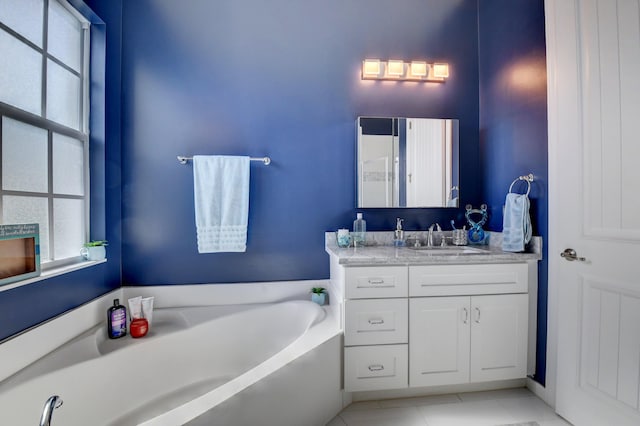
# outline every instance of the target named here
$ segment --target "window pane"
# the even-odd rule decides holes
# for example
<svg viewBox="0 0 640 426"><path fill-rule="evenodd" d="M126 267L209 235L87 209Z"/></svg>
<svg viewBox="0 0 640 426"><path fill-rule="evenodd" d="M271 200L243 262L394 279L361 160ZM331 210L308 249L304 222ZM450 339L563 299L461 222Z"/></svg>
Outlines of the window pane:
<svg viewBox="0 0 640 426"><path fill-rule="evenodd" d="M70 67L79 72L81 63L81 50L82 26L79 20L70 12L56 1L49 0L48 45L48 52Z"/></svg>
<svg viewBox="0 0 640 426"><path fill-rule="evenodd" d="M43 9L43 0L0 0L0 21L32 42L42 48Z"/></svg>
<svg viewBox="0 0 640 426"><path fill-rule="evenodd" d="M41 262L50 260L49 253L49 234L48 203L47 198L39 197L3 196L3 224L15 224L38 223L40 232L40 244Z"/></svg>
<svg viewBox="0 0 640 426"><path fill-rule="evenodd" d="M59 123L70 127L74 129L79 129L80 97L80 79L65 69L48 59L47 72L47 118Z"/></svg>
<svg viewBox="0 0 640 426"><path fill-rule="evenodd" d="M83 142L72 138L54 133L53 136L53 190L54 194L84 195L84 146Z"/></svg>
<svg viewBox="0 0 640 426"><path fill-rule="evenodd" d="M54 230L55 252L54 259L59 259L78 256L84 242L84 201L72 199L53 199Z"/></svg>
<svg viewBox="0 0 640 426"><path fill-rule="evenodd" d="M7 190L39 192L48 192L47 131L3 116L2 121L2 189Z"/></svg>
<svg viewBox="0 0 640 426"><path fill-rule="evenodd" d="M0 101L7 103L37 115L41 115L42 56L42 55L2 30L0 30L0 52L2 52L2 60L0 60Z"/></svg>

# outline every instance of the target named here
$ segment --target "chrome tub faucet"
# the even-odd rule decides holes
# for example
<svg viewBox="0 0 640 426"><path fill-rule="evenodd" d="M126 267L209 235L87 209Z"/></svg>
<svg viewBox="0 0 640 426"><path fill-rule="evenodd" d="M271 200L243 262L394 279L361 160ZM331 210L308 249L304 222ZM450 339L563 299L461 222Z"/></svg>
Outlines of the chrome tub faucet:
<svg viewBox="0 0 640 426"><path fill-rule="evenodd" d="M51 421L54 409L58 408L63 404L63 400L59 396L55 395L49 398L44 405L42 414L40 420L39 426L51 426Z"/></svg>

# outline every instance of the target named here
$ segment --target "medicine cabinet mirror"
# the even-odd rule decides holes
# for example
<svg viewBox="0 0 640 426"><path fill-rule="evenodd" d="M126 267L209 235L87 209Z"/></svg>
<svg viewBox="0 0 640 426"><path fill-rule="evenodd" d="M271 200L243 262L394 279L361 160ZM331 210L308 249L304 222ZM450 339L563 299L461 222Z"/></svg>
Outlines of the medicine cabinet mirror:
<svg viewBox="0 0 640 426"><path fill-rule="evenodd" d="M459 207L459 125L457 119L359 117L357 121L357 208L371 208Z"/></svg>

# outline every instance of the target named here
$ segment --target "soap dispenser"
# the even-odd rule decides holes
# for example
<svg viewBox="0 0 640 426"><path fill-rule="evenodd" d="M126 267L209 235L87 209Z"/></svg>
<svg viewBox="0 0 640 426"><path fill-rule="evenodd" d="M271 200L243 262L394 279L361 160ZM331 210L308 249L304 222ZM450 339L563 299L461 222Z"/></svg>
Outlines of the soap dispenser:
<svg viewBox="0 0 640 426"><path fill-rule="evenodd" d="M397 218L396 225L396 229L394 232L394 246L402 246L405 244L404 237L404 230L402 229L402 225L403 219L399 218Z"/></svg>

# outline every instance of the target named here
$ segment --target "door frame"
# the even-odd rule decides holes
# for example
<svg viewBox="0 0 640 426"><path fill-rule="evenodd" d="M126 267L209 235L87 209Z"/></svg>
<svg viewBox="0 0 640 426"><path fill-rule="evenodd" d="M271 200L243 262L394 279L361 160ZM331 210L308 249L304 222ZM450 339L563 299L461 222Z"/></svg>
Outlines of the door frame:
<svg viewBox="0 0 640 426"><path fill-rule="evenodd" d="M560 195L557 190L559 183L556 172L560 166L557 160L557 155L561 117L561 112L558 106L558 100L561 95L562 89L558 83L557 37L563 36L562 28L557 27L558 8L568 0L545 0L545 32L547 75L547 109L548 131L548 210L548 222L549 226L548 239L548 292L546 372L545 387L528 377L527 382L527 387L550 406L555 408L556 402L557 359L558 341L558 285L559 281L558 274L561 259L557 252L558 244L554 230L560 226L555 210L559 200ZM579 128L579 124L576 120L572 125ZM563 115L562 120L567 119Z"/></svg>

